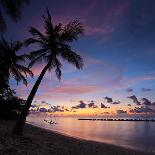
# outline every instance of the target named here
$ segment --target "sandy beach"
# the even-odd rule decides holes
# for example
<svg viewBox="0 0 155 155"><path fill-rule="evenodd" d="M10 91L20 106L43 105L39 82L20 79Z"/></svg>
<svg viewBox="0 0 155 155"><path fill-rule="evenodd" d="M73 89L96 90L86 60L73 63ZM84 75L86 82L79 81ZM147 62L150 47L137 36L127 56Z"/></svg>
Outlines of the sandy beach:
<svg viewBox="0 0 155 155"><path fill-rule="evenodd" d="M10 121L2 121L1 119L0 124L0 155L52 155L50 154L57 155L149 155L149 153L145 153L120 147L112 145L101 143L90 141L78 139L70 137L57 133L43 129L27 124L25 128L24 135L22 136L17 136L12 134L11 132L12 128L15 123L16 122Z"/></svg>

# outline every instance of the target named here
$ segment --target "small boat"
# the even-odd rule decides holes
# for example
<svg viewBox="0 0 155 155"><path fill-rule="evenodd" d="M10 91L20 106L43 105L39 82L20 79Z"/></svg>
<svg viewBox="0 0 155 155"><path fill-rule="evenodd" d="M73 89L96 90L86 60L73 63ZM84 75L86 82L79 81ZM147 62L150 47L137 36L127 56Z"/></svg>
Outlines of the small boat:
<svg viewBox="0 0 155 155"><path fill-rule="evenodd" d="M48 120L44 119L44 122L46 122L50 124L50 125L54 124L58 124L57 123L51 120Z"/></svg>

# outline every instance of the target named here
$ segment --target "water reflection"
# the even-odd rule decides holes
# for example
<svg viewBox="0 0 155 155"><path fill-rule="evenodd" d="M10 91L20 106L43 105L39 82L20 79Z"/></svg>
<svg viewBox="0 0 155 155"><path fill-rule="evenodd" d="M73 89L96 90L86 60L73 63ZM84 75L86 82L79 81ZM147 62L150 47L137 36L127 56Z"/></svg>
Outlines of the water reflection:
<svg viewBox="0 0 155 155"><path fill-rule="evenodd" d="M155 122L119 122L111 121L113 122L108 121L104 122L105 121L80 121L73 117L58 117L56 118L57 124L55 125L51 125L45 122L44 121L44 117L40 117L33 115L34 116L29 116L27 120L32 123L48 129L60 132L68 135L85 139L91 140L108 143L116 145L118 145L130 148L137 149L149 152L155 152L155 147L154 149L155 143Z"/></svg>

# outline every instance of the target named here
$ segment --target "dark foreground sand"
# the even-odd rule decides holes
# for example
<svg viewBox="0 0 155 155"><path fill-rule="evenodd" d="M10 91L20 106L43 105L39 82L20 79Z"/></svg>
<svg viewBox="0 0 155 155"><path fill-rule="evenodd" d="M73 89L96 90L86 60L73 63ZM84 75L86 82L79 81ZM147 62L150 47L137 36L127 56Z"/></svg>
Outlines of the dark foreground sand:
<svg viewBox="0 0 155 155"><path fill-rule="evenodd" d="M107 144L89 141L77 139L75 138L69 137L53 132L30 125L27 124L25 128L24 135L22 136L17 136L10 133L15 122L11 121L4 121L0 120L0 155L149 155L149 154L136 151L130 150L124 148L111 145Z"/></svg>

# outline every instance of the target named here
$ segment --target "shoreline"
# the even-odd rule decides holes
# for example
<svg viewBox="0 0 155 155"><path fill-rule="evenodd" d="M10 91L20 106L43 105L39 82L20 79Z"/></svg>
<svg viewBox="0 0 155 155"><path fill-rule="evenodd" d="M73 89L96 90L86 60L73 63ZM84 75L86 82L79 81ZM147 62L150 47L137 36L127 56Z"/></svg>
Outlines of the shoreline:
<svg viewBox="0 0 155 155"><path fill-rule="evenodd" d="M147 153L136 150L130 149L123 147L105 143L88 140L83 139L75 137L55 131L51 131L51 130L39 127L35 125L29 124L27 123L25 127L24 134L23 136L17 136L12 134L11 131L15 123L14 121L4 121L0 120L0 155L16 155L20 154L22 155L26 154L31 155L37 154L35 155L46 155L50 154L65 155L83 155L87 154L92 155L141 155L151 155L155 154L155 153Z"/></svg>
<svg viewBox="0 0 155 155"><path fill-rule="evenodd" d="M128 147L124 145L124 146L117 145L105 142L95 140L91 140L82 138L76 136L68 135L70 134L60 132L55 130L51 130L47 128L43 127L40 126L32 123L32 125L30 122L26 122L28 125L36 127L41 129L46 130L49 132L52 132L57 134L60 135L71 138L77 139L81 141L87 141L96 143L100 143L104 145L112 145L110 146L118 147L134 151L136 151L144 153L150 153L148 152L144 152L143 150L139 150L134 148ZM153 153L155 155L155 152L150 152Z"/></svg>

